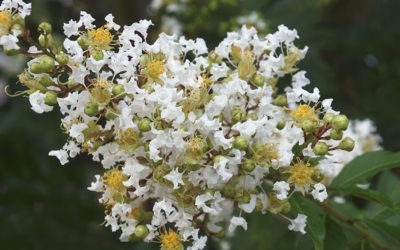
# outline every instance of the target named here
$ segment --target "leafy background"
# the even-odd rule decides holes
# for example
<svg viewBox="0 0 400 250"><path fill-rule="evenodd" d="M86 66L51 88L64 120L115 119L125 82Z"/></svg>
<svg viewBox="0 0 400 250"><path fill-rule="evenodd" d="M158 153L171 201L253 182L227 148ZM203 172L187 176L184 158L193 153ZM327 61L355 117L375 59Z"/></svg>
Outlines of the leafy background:
<svg viewBox="0 0 400 250"><path fill-rule="evenodd" d="M198 13L196 8L182 17L190 27L185 30L188 37L202 36L210 47L216 45L224 36L216 27L230 28L221 22L245 11L258 10L268 22L270 31L274 31L281 22L291 28L296 28L300 36L299 46L309 45L310 49L306 59L298 66L307 72L313 86L319 86L323 97L334 97L334 108L341 110L351 118L370 118L376 123L385 148L394 151L400 151L400 118L396 109L400 106L400 48L397 43L400 39L399 17L400 1L392 0L356 0L352 1L340 0L274 0L222 1L217 9L206 10L212 0L196 1L206 11ZM61 166L55 158L46 155L50 150L62 148L65 137L59 130L60 115L55 111L41 116L30 110L27 98L6 98L1 94L0 119L0 249L149 249L148 245L118 242L118 235L101 226L104 214L96 194L85 189L100 171L100 166L82 156L73 160L66 166ZM93 1L55 0L33 0L33 14L28 21L32 27L45 20L51 22L57 33L62 34L61 25L71 18L77 19L81 10L85 10L100 20L109 12L115 13L117 23L127 24L147 17L146 7L149 1L138 0L134 1L124 0L112 1L98 0L94 6ZM246 232L239 229L234 237L229 239L234 249L313 249L313 244L309 237L288 231L286 225L274 217L257 215L248 218L250 227ZM393 217L385 211L379 212L382 208L380 204L356 200L355 205L349 204L340 208L355 216L365 216L376 215L378 219L384 217L394 223L399 223L398 217ZM21 71L21 59L6 59L0 56L0 77L11 86L11 92L18 90L15 75ZM399 197L399 193L387 191L400 190L397 174L392 171L387 171L374 179L374 189L388 193L392 198ZM349 230L340 231L338 222L328 217L325 222L326 242L346 242L353 233ZM398 231L372 219L369 224L378 231L389 230L395 240L400 238ZM334 245L336 249L357 248L364 244L362 240L357 240L346 246ZM208 249L218 249L218 244L212 242ZM325 249L332 249L331 244L325 244ZM159 17L153 16L154 21L159 23ZM362 215L358 209L364 209Z"/></svg>

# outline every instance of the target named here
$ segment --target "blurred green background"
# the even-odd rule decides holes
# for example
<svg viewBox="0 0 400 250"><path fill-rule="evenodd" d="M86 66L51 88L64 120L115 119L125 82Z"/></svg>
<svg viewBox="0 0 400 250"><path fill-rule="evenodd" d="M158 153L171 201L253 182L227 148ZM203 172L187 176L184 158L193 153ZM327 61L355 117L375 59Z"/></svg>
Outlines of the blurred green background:
<svg viewBox="0 0 400 250"><path fill-rule="evenodd" d="M291 28L296 28L300 36L297 46L309 46L309 53L299 66L302 70L306 70L313 86L319 87L323 98L333 97L335 109L340 110L353 119L371 118L376 124L379 132L383 138L383 147L393 151L400 151L400 116L396 110L400 105L400 14L400 0L322 0L318 1L306 0L250 0L246 1L220 0L215 8L214 0L204 0L194 2L193 8L178 16L184 23L183 31L186 36L192 38L199 36L205 39L211 49L223 38L226 31L236 27L231 17L257 11L266 21L269 31L274 31L279 24L284 24ZM101 172L100 165L91 162L88 157L80 156L63 167L55 158L47 156L50 150L61 148L66 138L59 130L60 114L56 111L42 115L31 112L28 98L5 98L1 91L0 99L0 249L149 249L149 245L118 242L118 233L112 233L110 229L100 226L104 216L103 208L97 201L98 195L85 189L94 178L94 174ZM72 18L78 19L80 9L89 12L102 24L104 15L113 12L116 23L127 24L145 18L152 18L158 26L162 18L156 15L149 16L147 7L150 1L138 0L99 1L49 0L33 0L33 13L28 22L33 27L42 21L50 21L57 33L62 34L62 24ZM236 236L230 240L233 249L311 249L312 245L308 238L288 231L286 225L269 216L254 216L249 219L249 231L237 230ZM22 58L10 59L0 55L0 85L10 84L11 92L18 90L15 75L22 71ZM210 244L209 249L216 249L218 244Z"/></svg>

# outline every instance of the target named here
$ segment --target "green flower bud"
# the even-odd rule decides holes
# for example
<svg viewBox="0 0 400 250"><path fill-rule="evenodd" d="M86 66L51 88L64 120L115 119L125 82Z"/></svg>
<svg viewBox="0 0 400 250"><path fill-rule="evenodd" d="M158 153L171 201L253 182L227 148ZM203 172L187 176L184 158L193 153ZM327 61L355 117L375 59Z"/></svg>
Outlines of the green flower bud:
<svg viewBox="0 0 400 250"><path fill-rule="evenodd" d="M46 56L42 57L42 58L39 63L42 65L44 72L47 72L53 69L54 69L55 65L55 62L53 58L49 56Z"/></svg>
<svg viewBox="0 0 400 250"><path fill-rule="evenodd" d="M287 106L287 99L285 95L281 94L279 95L274 99L273 104L277 106L282 107Z"/></svg>
<svg viewBox="0 0 400 250"><path fill-rule="evenodd" d="M338 140L342 139L343 135L343 132L341 130L331 129L330 134L331 139L336 140Z"/></svg>
<svg viewBox="0 0 400 250"><path fill-rule="evenodd" d="M78 45L84 50L86 50L89 46L88 40L84 37L80 36L77 40Z"/></svg>
<svg viewBox="0 0 400 250"><path fill-rule="evenodd" d="M139 120L138 127L140 131L145 132L150 131L151 129L151 125L150 127L151 122L149 118L143 118Z"/></svg>
<svg viewBox="0 0 400 250"><path fill-rule="evenodd" d="M14 33L16 30L19 34L18 35L18 37L22 37L24 33L24 26L20 24L16 23L17 24L13 24L11 27L11 33Z"/></svg>
<svg viewBox="0 0 400 250"><path fill-rule="evenodd" d="M281 130L285 127L286 123L284 121L280 121L278 122L276 128L277 126L277 129Z"/></svg>
<svg viewBox="0 0 400 250"><path fill-rule="evenodd" d="M332 124L334 129L339 130L343 130L347 129L349 122L348 118L344 115L336 115L332 120Z"/></svg>
<svg viewBox="0 0 400 250"><path fill-rule="evenodd" d="M328 146L325 142L320 142L320 141L316 143L313 149L313 152L317 155L325 155L328 151L329 147Z"/></svg>
<svg viewBox="0 0 400 250"><path fill-rule="evenodd" d="M97 61L99 61L103 59L104 57L104 55L102 51L101 50L93 49L91 52L91 56Z"/></svg>
<svg viewBox="0 0 400 250"><path fill-rule="evenodd" d="M256 166L254 161L253 160L245 159L242 165L244 171L248 172L252 172L255 168Z"/></svg>
<svg viewBox="0 0 400 250"><path fill-rule="evenodd" d="M324 125L325 124L329 124L333 121L332 120L335 116L334 114L330 113L326 113L323 118Z"/></svg>
<svg viewBox="0 0 400 250"><path fill-rule="evenodd" d="M231 111L232 121L234 123L240 122L245 120L246 118L246 111L242 109L238 106L234 106Z"/></svg>
<svg viewBox="0 0 400 250"><path fill-rule="evenodd" d="M223 156L221 155L217 155L213 158L213 162L215 163L219 163L221 159Z"/></svg>
<svg viewBox="0 0 400 250"><path fill-rule="evenodd" d="M253 120L257 120L258 118L258 116L254 113L249 113L247 116L247 118Z"/></svg>
<svg viewBox="0 0 400 250"><path fill-rule="evenodd" d="M69 58L66 54L62 53L56 55L56 60L59 64L59 65L63 66L67 64L68 64L69 60Z"/></svg>
<svg viewBox="0 0 400 250"><path fill-rule="evenodd" d="M234 199L240 203L248 203L250 200L250 191L248 190L243 189L239 189L238 191L237 189L234 197Z"/></svg>
<svg viewBox="0 0 400 250"><path fill-rule="evenodd" d="M108 120L112 120L118 117L116 113L114 112L116 111L111 110L107 110L105 114L105 118Z"/></svg>
<svg viewBox="0 0 400 250"><path fill-rule="evenodd" d="M99 108L97 104L91 103L87 103L84 107L84 113L89 116L92 117L92 116L96 116L98 114L99 110Z"/></svg>
<svg viewBox="0 0 400 250"><path fill-rule="evenodd" d="M244 151L248 149L249 143L247 139L245 137L241 136L237 136L237 138L236 136L233 142L233 147L237 149L242 150Z"/></svg>
<svg viewBox="0 0 400 250"><path fill-rule="evenodd" d="M38 83L45 87L47 87L51 85L52 83L52 79L46 74L42 74L38 79Z"/></svg>
<svg viewBox="0 0 400 250"><path fill-rule="evenodd" d="M118 84L114 86L112 90L112 94L115 96L118 96L124 93L125 91L125 89L123 85L119 84Z"/></svg>
<svg viewBox="0 0 400 250"><path fill-rule="evenodd" d="M314 131L316 127L315 124L316 123L310 120L304 120L301 125L304 131L309 133Z"/></svg>
<svg viewBox="0 0 400 250"><path fill-rule="evenodd" d="M144 239L148 234L149 232L146 226L144 225L140 225L136 226L134 233L135 236L140 239Z"/></svg>
<svg viewBox="0 0 400 250"><path fill-rule="evenodd" d="M355 145L355 141L349 137L347 137L343 139L337 147L337 148L347 151L351 151L353 150Z"/></svg>
<svg viewBox="0 0 400 250"><path fill-rule="evenodd" d="M101 106L105 106L110 102L111 98L111 94L109 90L105 88L97 87L95 87L90 91L92 100Z"/></svg>
<svg viewBox="0 0 400 250"><path fill-rule="evenodd" d="M52 32L52 25L46 22L43 22L39 24L38 29L37 29L39 33L46 34L48 34Z"/></svg>
<svg viewBox="0 0 400 250"><path fill-rule="evenodd" d="M252 79L255 85L259 87L263 87L265 82L265 77L259 74L255 74L253 77L253 79Z"/></svg>
<svg viewBox="0 0 400 250"><path fill-rule="evenodd" d="M35 74L44 73L45 71L43 65L39 62L35 62L31 63L29 68L30 68L31 73Z"/></svg>
<svg viewBox="0 0 400 250"><path fill-rule="evenodd" d="M57 94L53 91L49 91L47 92L46 93L44 99L45 104L49 105L53 105L57 104Z"/></svg>
<svg viewBox="0 0 400 250"><path fill-rule="evenodd" d="M39 34L38 41L40 45L40 46L45 47L46 47L48 42L45 35L41 34L40 36Z"/></svg>

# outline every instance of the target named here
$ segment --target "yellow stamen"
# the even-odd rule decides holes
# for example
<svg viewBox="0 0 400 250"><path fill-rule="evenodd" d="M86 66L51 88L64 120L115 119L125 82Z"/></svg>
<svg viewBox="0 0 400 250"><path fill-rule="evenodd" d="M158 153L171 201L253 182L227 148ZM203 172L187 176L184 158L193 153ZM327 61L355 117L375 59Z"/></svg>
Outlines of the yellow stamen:
<svg viewBox="0 0 400 250"><path fill-rule="evenodd" d="M123 174L120 170L116 169L114 169L104 173L103 178L104 183L113 190L120 190L125 188L124 184L123 186L123 181L127 180L127 176Z"/></svg>
<svg viewBox="0 0 400 250"><path fill-rule="evenodd" d="M164 64L163 62L159 60L154 60L156 61L151 61L148 66L150 76L156 76L158 77L159 75L164 73Z"/></svg>
<svg viewBox="0 0 400 250"><path fill-rule="evenodd" d="M305 164L301 162L294 164L288 172L292 175L288 178L288 183L294 183L300 185L307 185L313 183L312 176L316 174L316 173L315 169L310 167L310 163Z"/></svg>
<svg viewBox="0 0 400 250"><path fill-rule="evenodd" d="M96 48L101 49L107 49L109 45L112 40L112 35L111 35L109 30L105 28L101 27L99 28L90 30L88 33L88 37L91 45Z"/></svg>
<svg viewBox="0 0 400 250"><path fill-rule="evenodd" d="M176 232L170 229L167 231L165 231L160 235L161 241L162 246L161 244L162 249L169 250L178 250L182 249L181 238Z"/></svg>
<svg viewBox="0 0 400 250"><path fill-rule="evenodd" d="M9 30L12 24L12 13L7 9L3 9L5 10L0 11L0 36L1 36L5 35L9 33Z"/></svg>
<svg viewBox="0 0 400 250"><path fill-rule="evenodd" d="M291 115L293 116L295 120L299 121L308 120L317 121L318 119L313 108L305 104L301 104L297 109L291 111L290 114Z"/></svg>

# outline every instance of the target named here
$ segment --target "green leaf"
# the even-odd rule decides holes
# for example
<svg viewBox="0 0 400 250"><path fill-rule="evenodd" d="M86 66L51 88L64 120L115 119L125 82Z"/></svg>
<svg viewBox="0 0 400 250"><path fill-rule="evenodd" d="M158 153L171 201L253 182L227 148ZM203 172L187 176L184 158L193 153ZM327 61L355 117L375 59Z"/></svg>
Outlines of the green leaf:
<svg viewBox="0 0 400 250"><path fill-rule="evenodd" d="M348 249L348 244L346 236L343 230L342 226L341 226L328 216L327 215L325 222L326 232L326 236L324 242L324 250Z"/></svg>
<svg viewBox="0 0 400 250"><path fill-rule="evenodd" d="M382 241L386 242L387 245L389 242L392 247L397 246L397 249L400 248L400 227L398 224L397 226L391 225L382 221L378 220L367 220L366 223L379 234L382 239Z"/></svg>
<svg viewBox="0 0 400 250"><path fill-rule="evenodd" d="M382 170L395 167L400 166L400 153L395 153L387 151L378 151L366 153L356 158L348 164L345 167L337 177L331 183L330 187L338 189L342 187L349 186L355 186L353 185L367 182L367 179L373 176Z"/></svg>
<svg viewBox="0 0 400 250"><path fill-rule="evenodd" d="M322 250L324 245L324 240L326 232L325 233L324 218L324 213L321 207L320 207L315 203L304 197L296 193L291 199L292 203L292 207L299 213L307 215L307 221L306 230L307 234L313 241L315 250Z"/></svg>
<svg viewBox="0 0 400 250"><path fill-rule="evenodd" d="M340 188L339 190L344 194L351 195L364 199L371 201L376 202L381 205L389 208L393 210L397 209L396 208L393 201L385 194L371 189L363 189L356 187L350 187L346 188Z"/></svg>

